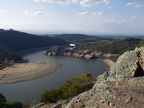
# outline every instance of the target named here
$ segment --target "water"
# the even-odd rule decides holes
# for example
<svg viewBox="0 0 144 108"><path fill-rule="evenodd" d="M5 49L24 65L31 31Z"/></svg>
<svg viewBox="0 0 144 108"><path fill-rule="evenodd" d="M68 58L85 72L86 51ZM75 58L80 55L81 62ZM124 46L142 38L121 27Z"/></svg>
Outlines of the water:
<svg viewBox="0 0 144 108"><path fill-rule="evenodd" d="M53 73L47 76L34 80L17 83L12 84L0 85L0 93L4 94L6 97L8 101L20 101L24 103L28 102L35 99L38 103L40 99L42 93L48 89L53 88L60 87L68 78L78 76L84 73L88 72L92 73L93 76L97 76L107 70L107 65L102 61L98 59L92 59L88 60L80 58L71 57L61 56L46 56L42 54L42 51L35 51L37 52L28 53L23 56L29 59L30 59L29 62L33 62L41 60L56 60L62 63L62 67L60 69Z"/></svg>

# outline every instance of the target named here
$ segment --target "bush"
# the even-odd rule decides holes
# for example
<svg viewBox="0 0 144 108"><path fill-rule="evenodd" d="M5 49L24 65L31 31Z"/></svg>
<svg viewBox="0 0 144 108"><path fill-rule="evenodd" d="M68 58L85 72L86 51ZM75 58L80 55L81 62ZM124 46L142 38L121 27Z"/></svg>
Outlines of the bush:
<svg viewBox="0 0 144 108"><path fill-rule="evenodd" d="M47 90L43 95L42 93L41 102L52 102L50 103L58 101L60 99L67 99L74 96L78 95L78 94L87 90L91 89L94 84L95 80L96 81L95 77L93 77L90 73L86 73L78 77L70 78L59 88Z"/></svg>
<svg viewBox="0 0 144 108"><path fill-rule="evenodd" d="M143 40L136 46L138 47L141 48L139 47L144 47L144 40Z"/></svg>
<svg viewBox="0 0 144 108"><path fill-rule="evenodd" d="M56 89L51 89L44 92L44 95L43 93L40 101L43 102L51 102L51 103L55 102L62 97L59 96L61 96L61 92L60 88L54 88Z"/></svg>
<svg viewBox="0 0 144 108"><path fill-rule="evenodd" d="M6 97L2 94L0 92L0 108L22 108L23 106L24 105L20 102L16 102L18 101L14 102L7 102Z"/></svg>

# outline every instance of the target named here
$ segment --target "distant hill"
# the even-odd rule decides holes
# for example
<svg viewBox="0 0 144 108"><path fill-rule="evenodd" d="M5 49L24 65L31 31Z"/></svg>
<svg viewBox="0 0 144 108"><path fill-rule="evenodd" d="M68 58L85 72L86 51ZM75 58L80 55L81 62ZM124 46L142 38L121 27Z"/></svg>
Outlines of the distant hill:
<svg viewBox="0 0 144 108"><path fill-rule="evenodd" d="M44 36L39 36L26 33L12 30L0 30L0 44L1 44L8 47L17 52L20 51L30 49L42 47L52 46L59 45L64 45L68 44L68 42L64 40L54 37Z"/></svg>
<svg viewBox="0 0 144 108"><path fill-rule="evenodd" d="M92 36L81 34L60 34L58 35L51 35L53 36L64 40L68 41L72 43L81 43L94 42L101 40L109 40L112 38L104 38L96 36Z"/></svg>
<svg viewBox="0 0 144 108"><path fill-rule="evenodd" d="M133 38L127 38L123 39L117 39L105 41L101 41L93 43L91 43L81 44L76 47L77 50L81 50L79 49L83 50L88 49L94 51L92 50L96 50L104 53L119 54L120 52L120 55L124 52L128 50L133 50L142 40L143 39Z"/></svg>

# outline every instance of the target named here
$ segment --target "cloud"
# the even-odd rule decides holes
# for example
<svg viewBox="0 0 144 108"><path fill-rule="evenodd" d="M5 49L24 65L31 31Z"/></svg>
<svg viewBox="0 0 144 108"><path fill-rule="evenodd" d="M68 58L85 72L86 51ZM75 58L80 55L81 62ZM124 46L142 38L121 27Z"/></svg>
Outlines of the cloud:
<svg viewBox="0 0 144 108"><path fill-rule="evenodd" d="M107 20L103 23L108 24L122 24L128 22L125 20L116 21L115 19L110 19L112 20Z"/></svg>
<svg viewBox="0 0 144 108"><path fill-rule="evenodd" d="M86 7L97 6L101 6L108 5L109 4L109 0L71 0L71 2L76 3L81 3L79 4Z"/></svg>
<svg viewBox="0 0 144 108"><path fill-rule="evenodd" d="M137 18L135 17L137 16L133 16L129 18L134 19Z"/></svg>
<svg viewBox="0 0 144 108"><path fill-rule="evenodd" d="M9 11L7 10L0 10L0 13L7 13Z"/></svg>
<svg viewBox="0 0 144 108"><path fill-rule="evenodd" d="M98 11L100 12L92 12L92 16L93 15L101 16L104 15L104 12L100 11L102 12Z"/></svg>
<svg viewBox="0 0 144 108"><path fill-rule="evenodd" d="M125 5L127 6L131 6L137 9L138 8L144 7L144 4L135 2L130 2Z"/></svg>
<svg viewBox="0 0 144 108"><path fill-rule="evenodd" d="M113 19L109 20L106 20L105 23L114 23L116 21Z"/></svg>
<svg viewBox="0 0 144 108"><path fill-rule="evenodd" d="M71 1L69 0L33 0L36 2L45 2L53 4L53 3L62 4L67 4Z"/></svg>
<svg viewBox="0 0 144 108"><path fill-rule="evenodd" d="M37 11L35 12L30 11L26 11L25 14L32 15L47 15L45 13Z"/></svg>
<svg viewBox="0 0 144 108"><path fill-rule="evenodd" d="M114 7L113 6L109 6L106 8L110 9Z"/></svg>
<svg viewBox="0 0 144 108"><path fill-rule="evenodd" d="M79 12L76 14L81 15L88 15L90 14L86 11L84 12Z"/></svg>
<svg viewBox="0 0 144 108"><path fill-rule="evenodd" d="M111 0L33 0L36 2L45 2L53 4L53 3L62 4L76 3L78 3L83 6L87 7L96 6L101 6L108 5L110 1Z"/></svg>
<svg viewBox="0 0 144 108"><path fill-rule="evenodd" d="M100 16L104 15L104 12L101 11L97 12L93 12L91 13L86 11L84 12L79 12L76 14L81 15L93 15Z"/></svg>

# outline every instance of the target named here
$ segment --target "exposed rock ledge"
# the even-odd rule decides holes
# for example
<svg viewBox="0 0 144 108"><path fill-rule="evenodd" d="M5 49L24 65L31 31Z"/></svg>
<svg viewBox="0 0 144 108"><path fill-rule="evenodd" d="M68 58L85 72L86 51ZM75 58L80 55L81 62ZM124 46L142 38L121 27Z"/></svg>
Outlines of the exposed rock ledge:
<svg viewBox="0 0 144 108"><path fill-rule="evenodd" d="M87 50L89 49L83 50L78 50L74 49L72 50L68 50L63 47L57 46L55 46L43 52L43 54L50 56L56 55L71 56L77 57L80 58L84 58L88 59L97 58L101 56L105 57L116 56L116 54L106 54L101 52L93 51Z"/></svg>
<svg viewBox="0 0 144 108"><path fill-rule="evenodd" d="M117 62L114 64L110 70L111 71L106 72L103 74L98 76L97 81L91 90L88 91L80 94L79 95L67 100L60 101L56 103L53 105L49 106L49 104L39 107L37 108L144 108L144 63L144 48L136 48L135 50L126 52L118 58Z"/></svg>

